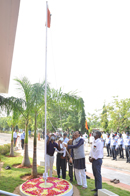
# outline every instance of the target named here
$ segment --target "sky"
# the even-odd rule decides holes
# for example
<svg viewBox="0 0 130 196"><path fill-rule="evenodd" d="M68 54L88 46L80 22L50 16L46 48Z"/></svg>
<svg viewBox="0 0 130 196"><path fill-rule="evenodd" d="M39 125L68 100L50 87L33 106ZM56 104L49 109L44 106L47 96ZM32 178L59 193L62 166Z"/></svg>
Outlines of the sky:
<svg viewBox="0 0 130 196"><path fill-rule="evenodd" d="M113 96L119 96L120 99L129 98L130 94L129 85L130 87L130 5L130 1L128 0L123 1L117 0L88 0L49 0L48 3L50 11L52 15L51 20L51 28L48 28L47 39L47 80L50 84L52 88L58 89L61 87L63 92L67 93L77 91L77 95L84 99L86 113L93 113L95 109L101 109L105 100L106 103L111 102ZM29 79L31 83L43 82L45 78L45 54L46 32L45 22L46 20L46 0L21 0L16 36L14 50L10 80L9 91L9 96L18 96L16 82L14 82L14 78L21 78L25 76Z"/></svg>

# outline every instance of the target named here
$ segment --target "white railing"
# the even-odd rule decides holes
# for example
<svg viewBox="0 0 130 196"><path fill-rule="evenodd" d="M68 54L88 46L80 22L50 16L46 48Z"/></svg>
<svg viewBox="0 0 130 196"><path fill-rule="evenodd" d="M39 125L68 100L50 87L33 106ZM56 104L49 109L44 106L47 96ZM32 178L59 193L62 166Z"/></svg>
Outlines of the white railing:
<svg viewBox="0 0 130 196"><path fill-rule="evenodd" d="M12 193L0 190L0 196L2 195L9 196L21 196L13 193Z"/></svg>

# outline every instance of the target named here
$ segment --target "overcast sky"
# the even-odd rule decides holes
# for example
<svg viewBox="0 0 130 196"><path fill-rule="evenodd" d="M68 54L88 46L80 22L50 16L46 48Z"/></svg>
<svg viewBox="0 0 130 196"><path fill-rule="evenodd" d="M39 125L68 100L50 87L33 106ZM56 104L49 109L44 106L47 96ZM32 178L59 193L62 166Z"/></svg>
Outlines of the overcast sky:
<svg viewBox="0 0 130 196"><path fill-rule="evenodd" d="M85 111L92 113L96 109L102 108L104 101L110 102L112 97L117 95L121 98L126 98L130 97L130 17L130 1L110 0L88 0L49 0L48 3L52 15L51 22L51 27L48 31L48 81L51 85L51 87L57 88L62 87L63 92L73 91L77 90L79 96L83 97L85 104ZM17 94L15 82L12 80L17 77L20 78L27 76L32 83L41 82L45 79L45 32L46 0L21 0L19 16L14 51L9 90L9 95L17 96Z"/></svg>

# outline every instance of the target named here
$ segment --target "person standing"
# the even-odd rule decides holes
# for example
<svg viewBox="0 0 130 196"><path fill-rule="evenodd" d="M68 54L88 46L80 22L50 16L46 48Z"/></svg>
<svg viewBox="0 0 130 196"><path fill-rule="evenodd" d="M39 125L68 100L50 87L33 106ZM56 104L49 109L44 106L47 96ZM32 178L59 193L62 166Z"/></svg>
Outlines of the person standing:
<svg viewBox="0 0 130 196"><path fill-rule="evenodd" d="M124 159L123 146L123 141L122 134L119 134L119 137L117 142L120 156L120 158L123 158Z"/></svg>
<svg viewBox="0 0 130 196"><path fill-rule="evenodd" d="M23 150L24 148L24 143L25 135L24 131L23 131L20 137L21 141L21 146Z"/></svg>
<svg viewBox="0 0 130 196"><path fill-rule="evenodd" d="M17 135L17 131L16 129L13 133L14 146L16 146Z"/></svg>
<svg viewBox="0 0 130 196"><path fill-rule="evenodd" d="M49 169L50 170L49 173L49 177L52 177L53 166L54 160L54 158L55 146L58 150L59 148L59 147L57 143L55 142L55 138L54 134L52 134L48 136L47 134L48 137L47 146L47 154L46 155L47 163L46 167L47 165L47 173Z"/></svg>
<svg viewBox="0 0 130 196"><path fill-rule="evenodd" d="M72 162L71 164L69 160L72 153L72 151L71 153L72 149L67 149L69 154L69 156L67 155L68 164L69 172L70 182L73 182L73 164ZM68 145L73 145L73 142L75 138L75 134L73 132L72 139L69 140L67 144Z"/></svg>
<svg viewBox="0 0 130 196"><path fill-rule="evenodd" d="M89 160L92 164L93 176L94 174L95 180L95 189L90 190L92 191L96 191L96 194L95 192L94 196L98 196L98 189L102 189L102 182L101 169L103 154L103 143L100 138L101 138L101 133L100 131L96 131L94 134L94 137L95 139L92 144L91 150L89 156Z"/></svg>
<svg viewBox="0 0 130 196"><path fill-rule="evenodd" d="M63 135L63 143L66 143L66 145L69 140L67 136L67 135L66 131Z"/></svg>
<svg viewBox="0 0 130 196"><path fill-rule="evenodd" d="M109 132L107 135L106 142L107 153L107 157L109 157L111 155L110 148L110 144L111 140Z"/></svg>
<svg viewBox="0 0 130 196"><path fill-rule="evenodd" d="M58 178L60 178L60 167L62 171L62 179L66 179L66 147L64 147L63 142L63 138L60 138L59 141L60 146L60 150L59 151L56 149L54 149L58 152L57 155L56 163L57 171Z"/></svg>
<svg viewBox="0 0 130 196"><path fill-rule="evenodd" d="M31 130L29 130L29 138L31 138Z"/></svg>
<svg viewBox="0 0 130 196"><path fill-rule="evenodd" d="M116 154L117 140L115 139L115 135L113 134L110 145L111 150L113 158L112 160L116 160Z"/></svg>
<svg viewBox="0 0 130 196"><path fill-rule="evenodd" d="M129 162L130 164L130 139L129 134L130 133L126 132L126 138L124 139L124 143L123 148L125 149L126 157L127 158L126 163L128 163Z"/></svg>
<svg viewBox="0 0 130 196"><path fill-rule="evenodd" d="M17 147L20 148L21 138L21 133L19 129L19 132L17 136Z"/></svg>
<svg viewBox="0 0 130 196"><path fill-rule="evenodd" d="M73 145L68 145L68 149L73 149L74 164L74 168L76 177L77 183L78 186L82 186L83 189L86 189L87 187L86 173L85 170L85 160L84 145L84 141L81 137L80 139L80 131L76 131L75 134L75 140L73 141Z"/></svg>

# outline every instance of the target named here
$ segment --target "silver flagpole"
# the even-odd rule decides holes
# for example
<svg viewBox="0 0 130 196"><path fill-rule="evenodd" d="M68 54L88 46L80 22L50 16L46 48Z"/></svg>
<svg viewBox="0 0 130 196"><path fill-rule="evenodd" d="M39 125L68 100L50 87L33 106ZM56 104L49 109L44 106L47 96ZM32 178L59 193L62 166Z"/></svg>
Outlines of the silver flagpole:
<svg viewBox="0 0 130 196"><path fill-rule="evenodd" d="M44 172L43 177L45 180L45 184L46 186L46 182L48 175L46 166L47 156L46 158L47 151L47 147L46 143L47 143L46 139L47 131L46 132L47 126L47 117L46 119L47 113L47 32L48 18L48 3L46 0L46 39L45 54L45 174Z"/></svg>

